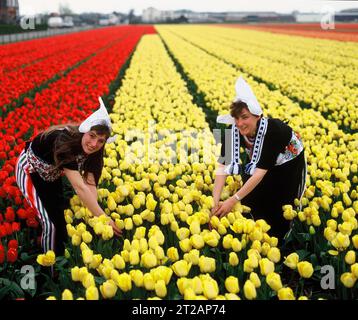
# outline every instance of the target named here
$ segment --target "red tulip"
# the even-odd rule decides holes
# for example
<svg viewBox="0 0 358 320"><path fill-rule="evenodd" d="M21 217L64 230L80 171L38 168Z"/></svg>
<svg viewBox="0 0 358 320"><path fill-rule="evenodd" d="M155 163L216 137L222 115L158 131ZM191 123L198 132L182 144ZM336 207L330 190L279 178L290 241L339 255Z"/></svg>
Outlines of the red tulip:
<svg viewBox="0 0 358 320"><path fill-rule="evenodd" d="M26 223L28 227L33 228L37 228L39 224L39 222L35 219L37 218L29 218L31 219L27 219Z"/></svg>
<svg viewBox="0 0 358 320"><path fill-rule="evenodd" d="M17 249L11 248L9 248L7 252L7 258L8 262L13 263L17 260L18 254L18 253Z"/></svg>
<svg viewBox="0 0 358 320"><path fill-rule="evenodd" d="M6 221L11 222L13 222L15 219L15 213L12 207L8 207L6 210L5 217Z"/></svg>
<svg viewBox="0 0 358 320"><path fill-rule="evenodd" d="M4 262L5 258L5 252L4 248L0 243L0 264L2 264Z"/></svg>
<svg viewBox="0 0 358 320"><path fill-rule="evenodd" d="M28 217L28 213L25 209L21 208L17 210L17 216L21 219L26 219Z"/></svg>
<svg viewBox="0 0 358 320"><path fill-rule="evenodd" d="M7 234L7 233L6 229L4 225L0 225L0 238L2 238L6 236Z"/></svg>
<svg viewBox="0 0 358 320"><path fill-rule="evenodd" d="M13 239L9 241L8 244L8 248L18 249L18 241L15 239Z"/></svg>
<svg viewBox="0 0 358 320"><path fill-rule="evenodd" d="M21 228L20 223L16 222L12 222L11 229L12 227L12 232L19 232Z"/></svg>

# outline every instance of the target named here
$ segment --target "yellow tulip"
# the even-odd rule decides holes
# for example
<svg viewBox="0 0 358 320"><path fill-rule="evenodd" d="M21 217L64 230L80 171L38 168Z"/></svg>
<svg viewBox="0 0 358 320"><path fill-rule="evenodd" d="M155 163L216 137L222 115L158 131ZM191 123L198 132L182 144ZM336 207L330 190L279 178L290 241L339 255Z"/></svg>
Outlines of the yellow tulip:
<svg viewBox="0 0 358 320"><path fill-rule="evenodd" d="M108 196L107 202L107 206L111 211L115 211L117 207L117 204L113 198L114 197Z"/></svg>
<svg viewBox="0 0 358 320"><path fill-rule="evenodd" d="M164 281L165 280L158 280L155 284L155 291L158 297L163 298L167 295L167 290L166 285Z"/></svg>
<svg viewBox="0 0 358 320"><path fill-rule="evenodd" d="M190 241L191 244L194 248L199 249L203 248L205 244L204 240L202 236L198 234L195 234L191 236Z"/></svg>
<svg viewBox="0 0 358 320"><path fill-rule="evenodd" d="M310 278L314 272L312 264L306 261L302 261L297 264L297 268L299 273L301 277L306 278Z"/></svg>
<svg viewBox="0 0 358 320"><path fill-rule="evenodd" d="M299 257L297 253L291 253L291 254L287 256L284 262L285 265L289 267L289 268L294 270L295 269L297 268L297 265L299 261Z"/></svg>
<svg viewBox="0 0 358 320"><path fill-rule="evenodd" d="M90 264L92 262L93 258L93 251L88 249L82 251L83 262L86 264Z"/></svg>
<svg viewBox="0 0 358 320"><path fill-rule="evenodd" d="M282 288L282 284L281 280L280 275L274 272L270 272L266 277L266 282L271 288L272 289L277 292L279 290Z"/></svg>
<svg viewBox="0 0 358 320"><path fill-rule="evenodd" d="M73 295L71 291L67 289L65 289L62 294L62 300L73 300Z"/></svg>
<svg viewBox="0 0 358 320"><path fill-rule="evenodd" d="M264 258L259 261L260 269L261 274L266 276L270 273L274 272L275 267L273 262L266 258Z"/></svg>
<svg viewBox="0 0 358 320"><path fill-rule="evenodd" d="M250 281L254 284L255 288L259 288L261 286L261 282L257 274L258 273L252 272L251 272L249 277Z"/></svg>
<svg viewBox="0 0 358 320"><path fill-rule="evenodd" d="M92 239L92 236L90 232L86 231L83 233L82 234L82 239L85 243L89 244L87 243L91 243Z"/></svg>
<svg viewBox="0 0 358 320"><path fill-rule="evenodd" d="M144 282L144 276L142 271L137 269L138 270L134 270L132 269L129 273L131 277L131 278L134 283L138 288L143 286Z"/></svg>
<svg viewBox="0 0 358 320"><path fill-rule="evenodd" d="M234 238L231 243L232 250L235 252L238 252L242 250L242 246L240 240L236 238Z"/></svg>
<svg viewBox="0 0 358 320"><path fill-rule="evenodd" d="M46 254L41 254L37 256L37 263L43 266L50 266L54 265L56 261L56 257L54 251L50 251L52 250L48 251L47 250Z"/></svg>
<svg viewBox="0 0 358 320"><path fill-rule="evenodd" d="M182 251L185 252L189 252L192 248L191 242L190 239L186 238L187 239L184 239L180 241L179 240L179 245Z"/></svg>
<svg viewBox="0 0 358 320"><path fill-rule="evenodd" d="M352 242L354 246L355 249L358 249L358 235L354 235L352 238Z"/></svg>
<svg viewBox="0 0 358 320"><path fill-rule="evenodd" d="M131 250L129 254L129 261L131 265L135 265L139 264L140 260L139 256L139 252L136 250Z"/></svg>
<svg viewBox="0 0 358 320"><path fill-rule="evenodd" d="M154 253L150 251L146 251L141 257L141 262L143 266L149 269L154 267L156 266L158 262L157 263L157 258L155 254Z"/></svg>
<svg viewBox="0 0 358 320"><path fill-rule="evenodd" d="M119 276L115 281L117 285L123 292L127 292L131 290L132 288L131 276L129 274L125 273L121 273Z"/></svg>
<svg viewBox="0 0 358 320"><path fill-rule="evenodd" d="M356 252L352 250L350 250L346 253L345 258L345 262L350 265L354 264L356 261Z"/></svg>
<svg viewBox="0 0 358 320"><path fill-rule="evenodd" d="M214 258L204 257L206 256L201 256L199 259L199 265L201 273L208 273L215 272L216 268L216 262Z"/></svg>
<svg viewBox="0 0 358 320"><path fill-rule="evenodd" d="M155 289L155 282L151 274L147 273L145 275L144 273L143 280L144 286L146 290L150 291Z"/></svg>
<svg viewBox="0 0 358 320"><path fill-rule="evenodd" d="M169 247L167 251L167 255L172 262L178 261L179 259L179 254L177 248L173 247Z"/></svg>
<svg viewBox="0 0 358 320"><path fill-rule="evenodd" d="M178 277L183 277L187 276L189 272L191 267L191 263L186 262L188 261L182 260L180 260L176 262L171 266L173 270Z"/></svg>
<svg viewBox="0 0 358 320"><path fill-rule="evenodd" d="M292 289L287 287L288 288L283 288L279 289L277 294L280 301L281 300L295 300L295 297L293 292Z"/></svg>
<svg viewBox="0 0 358 320"><path fill-rule="evenodd" d="M204 280L203 283L203 292L206 298L207 297L209 299L214 299L218 296L219 292L219 289L216 281L212 279L210 280Z"/></svg>
<svg viewBox="0 0 358 320"><path fill-rule="evenodd" d="M190 230L186 228L181 228L177 230L176 234L179 240L183 240L189 237L190 233Z"/></svg>
<svg viewBox="0 0 358 320"><path fill-rule="evenodd" d="M240 297L235 294L230 293L226 293L225 296L226 299L229 300L240 300Z"/></svg>
<svg viewBox="0 0 358 320"><path fill-rule="evenodd" d="M97 288L98 287L92 286L86 289L86 299L89 300L98 300L99 298L99 293Z"/></svg>
<svg viewBox="0 0 358 320"><path fill-rule="evenodd" d="M100 291L104 299L109 299L113 298L116 294L117 290L117 286L113 280L106 280L100 287Z"/></svg>
<svg viewBox="0 0 358 320"><path fill-rule="evenodd" d="M199 220L195 219L195 221L194 219L190 225L190 231L192 235L196 234L200 234L201 231L200 224Z"/></svg>
<svg viewBox="0 0 358 320"><path fill-rule="evenodd" d="M136 228L133 238L133 239L137 239L139 240L145 237L146 232L146 228L144 227L140 227Z"/></svg>
<svg viewBox="0 0 358 320"><path fill-rule="evenodd" d="M280 261L281 257L280 250L277 248L272 248L268 251L267 256L272 262L277 263Z"/></svg>
<svg viewBox="0 0 358 320"><path fill-rule="evenodd" d="M237 266L239 262L239 259L236 253L235 252L231 252L229 255L229 264L232 266Z"/></svg>
<svg viewBox="0 0 358 320"><path fill-rule="evenodd" d="M200 254L199 250L195 249L193 249L188 252L189 253L184 254L184 260L194 265L198 265L199 264Z"/></svg>
<svg viewBox="0 0 358 320"><path fill-rule="evenodd" d="M349 272L345 272L347 273L343 273L340 278L341 281L346 288L353 288L357 280L357 278L351 273Z"/></svg>
<svg viewBox="0 0 358 320"><path fill-rule="evenodd" d="M355 263L351 265L351 273L355 276L353 277L358 278L358 263Z"/></svg>
<svg viewBox="0 0 358 320"><path fill-rule="evenodd" d="M121 256L117 254L114 256L113 257L111 261L113 262L115 268L119 270L121 270L125 268L125 262L122 256Z"/></svg>
<svg viewBox="0 0 358 320"><path fill-rule="evenodd" d="M235 294L239 292L240 290L239 286L239 282L237 278L232 276L230 276L226 278L225 282L225 286L226 290L230 293L234 293Z"/></svg>
<svg viewBox="0 0 358 320"><path fill-rule="evenodd" d="M257 294L256 289L254 285L250 280L246 280L246 281L243 288L244 290L244 294L246 298L246 299L251 300L255 299L257 296Z"/></svg>
<svg viewBox="0 0 358 320"><path fill-rule="evenodd" d="M75 233L72 237L72 240L71 238L73 246L79 246L81 243L81 236L80 236L76 234Z"/></svg>
<svg viewBox="0 0 358 320"><path fill-rule="evenodd" d="M82 285L86 288L88 288L92 286L95 286L95 281L94 276L90 273L88 273L82 280Z"/></svg>

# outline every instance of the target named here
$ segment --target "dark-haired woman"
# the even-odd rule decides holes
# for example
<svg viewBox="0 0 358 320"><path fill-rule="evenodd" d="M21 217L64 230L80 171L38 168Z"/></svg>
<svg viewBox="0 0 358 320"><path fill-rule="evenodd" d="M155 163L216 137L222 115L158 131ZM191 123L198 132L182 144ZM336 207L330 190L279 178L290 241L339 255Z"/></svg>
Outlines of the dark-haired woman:
<svg viewBox="0 0 358 320"><path fill-rule="evenodd" d="M281 120L263 117L261 108L249 86L241 77L236 84L236 91L237 97L231 106L230 115L219 116L217 122L232 125L226 138L222 134L222 145L217 174L215 180L213 193L214 203L212 214L222 217L231 211L237 201L251 208L254 220L263 219L272 227L268 234L282 239L289 230L289 223L283 216L282 205L293 204L296 198L301 199L305 188L306 174L306 165L303 146L300 136ZM230 174L242 174L244 185L231 197L223 202L219 201L226 178ZM244 147L245 153L240 157L240 147Z"/></svg>
<svg viewBox="0 0 358 320"><path fill-rule="evenodd" d="M97 202L97 187L103 167L104 144L110 142L111 124L108 114L101 99L101 107L89 117L79 126L64 125L52 127L36 136L32 141L27 142L25 147L18 159L15 173L18 186L29 203L31 207L35 209L42 226L42 234L41 241L44 252L52 250L59 255L64 254L64 243L67 237L66 225L64 217L64 191L61 177L65 175L83 204L96 216L105 214ZM110 221L116 235L121 233L115 224Z"/></svg>

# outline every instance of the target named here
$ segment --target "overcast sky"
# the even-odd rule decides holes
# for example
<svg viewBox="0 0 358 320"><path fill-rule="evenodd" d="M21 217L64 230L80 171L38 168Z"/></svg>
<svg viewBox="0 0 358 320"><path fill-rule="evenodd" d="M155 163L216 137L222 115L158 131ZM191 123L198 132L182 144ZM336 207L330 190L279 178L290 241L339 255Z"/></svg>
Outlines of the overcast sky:
<svg viewBox="0 0 358 320"><path fill-rule="evenodd" d="M195 11L210 11L214 12L223 11L273 11L285 13L291 12L294 10L298 10L302 12L325 12L325 5L337 11L348 8L358 8L358 1L346 1L342 0L338 1L310 0L250 0L246 1L242 0L126 0L49 0L19 0L20 10L20 15L25 15L48 12L58 12L59 4L66 4L74 13L93 12L109 13L115 11L126 13L131 9L135 9L135 14L142 14L143 9L150 7L154 7L161 10L189 9Z"/></svg>

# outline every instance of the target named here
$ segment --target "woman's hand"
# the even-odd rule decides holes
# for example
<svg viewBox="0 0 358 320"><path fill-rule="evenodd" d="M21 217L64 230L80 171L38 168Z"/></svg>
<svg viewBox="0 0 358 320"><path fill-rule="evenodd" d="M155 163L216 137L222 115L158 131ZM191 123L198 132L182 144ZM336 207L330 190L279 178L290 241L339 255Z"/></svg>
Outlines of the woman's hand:
<svg viewBox="0 0 358 320"><path fill-rule="evenodd" d="M235 197L230 197L230 198L221 203L219 203L219 207L216 210L214 214L220 218L221 218L228 214L232 209L237 202L237 199L233 198Z"/></svg>
<svg viewBox="0 0 358 320"><path fill-rule="evenodd" d="M113 220L112 219L109 223L109 225L111 225L113 229L115 235L118 236L122 235L122 230L118 228Z"/></svg>
<svg viewBox="0 0 358 320"><path fill-rule="evenodd" d="M222 204L221 200L220 202L214 204L213 208L211 210L211 216L214 215L215 215L216 211L219 209Z"/></svg>
<svg viewBox="0 0 358 320"><path fill-rule="evenodd" d="M215 215L215 214L220 207L221 207L222 203L221 201L219 202L214 204L213 208L211 210L210 218ZM212 226L210 222L209 221L209 225L208 226L210 231L211 231L213 227Z"/></svg>

